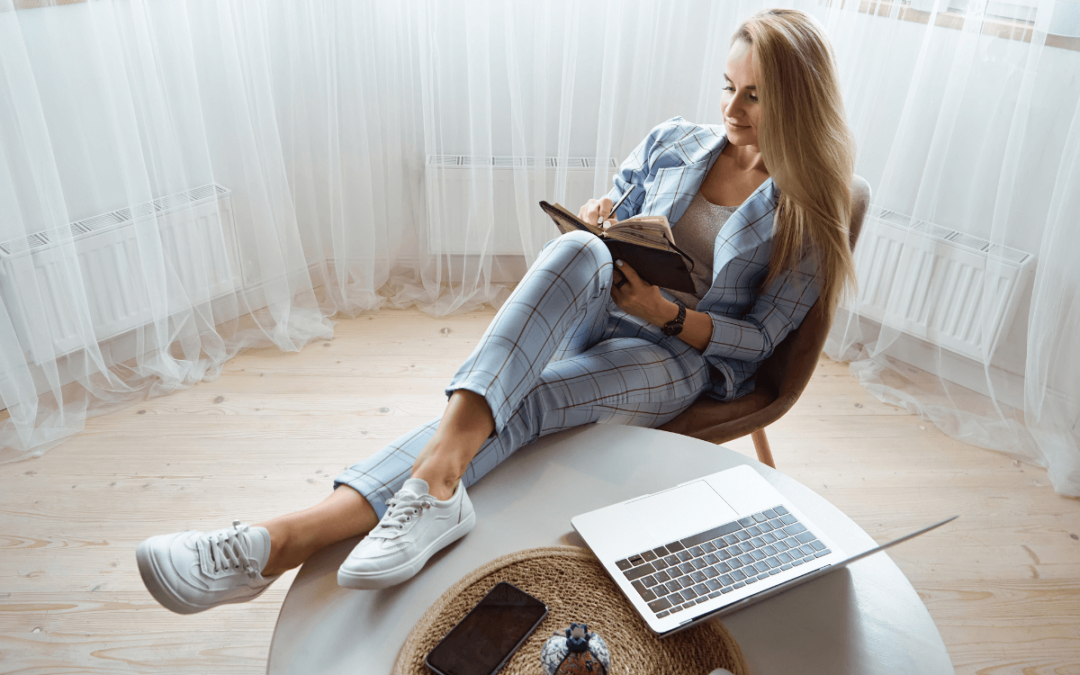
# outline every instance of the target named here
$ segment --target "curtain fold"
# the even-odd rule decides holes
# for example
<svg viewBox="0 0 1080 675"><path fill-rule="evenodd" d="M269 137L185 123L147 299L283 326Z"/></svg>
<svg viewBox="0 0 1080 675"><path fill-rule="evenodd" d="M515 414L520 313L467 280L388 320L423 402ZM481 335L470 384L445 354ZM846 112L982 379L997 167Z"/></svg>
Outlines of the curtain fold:
<svg viewBox="0 0 1080 675"><path fill-rule="evenodd" d="M500 303L556 230L536 205L541 198L575 208L607 190L616 166L654 125L677 114L697 122L717 122L730 34L765 2L598 0L358 2L326 1L97 0L61 5L0 0L0 396L8 416L0 424L0 463L37 455L82 429L86 418L219 376L224 363L244 348L273 345L288 352L333 335L333 317L414 305L435 316ZM817 15L833 38L858 151L857 169L874 191L867 234L857 253L861 286L836 323L827 349L878 395L932 420L956 437L1047 466L1058 491L1080 494L1076 274L1078 191L1078 57L1066 4L1057 0L1033 0L1027 19L1008 21L990 14L985 2L879 3L872 15L853 3L802 1L787 4ZM1028 260L1007 288L1017 257Z"/></svg>

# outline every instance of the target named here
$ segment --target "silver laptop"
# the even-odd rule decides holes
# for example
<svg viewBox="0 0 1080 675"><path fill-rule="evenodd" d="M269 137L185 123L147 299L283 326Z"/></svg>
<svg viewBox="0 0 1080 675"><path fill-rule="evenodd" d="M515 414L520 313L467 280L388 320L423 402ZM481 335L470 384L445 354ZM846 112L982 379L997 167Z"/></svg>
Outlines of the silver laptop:
<svg viewBox="0 0 1080 675"><path fill-rule="evenodd" d="M956 516L854 556L847 556L832 539L750 466L744 465L700 478L658 493L642 496L574 517L571 522L651 629L659 635L671 634L704 620L722 616L841 568L861 558L907 540L953 520Z"/></svg>

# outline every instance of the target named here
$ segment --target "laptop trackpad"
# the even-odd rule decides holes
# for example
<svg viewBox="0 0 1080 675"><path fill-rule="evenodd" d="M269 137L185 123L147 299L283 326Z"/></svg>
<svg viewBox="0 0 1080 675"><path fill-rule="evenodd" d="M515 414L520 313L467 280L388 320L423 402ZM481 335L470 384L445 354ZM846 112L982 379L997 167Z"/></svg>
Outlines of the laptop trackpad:
<svg viewBox="0 0 1080 675"><path fill-rule="evenodd" d="M701 480L627 503L625 507L651 541L666 543L709 529L736 519L739 514L706 482Z"/></svg>

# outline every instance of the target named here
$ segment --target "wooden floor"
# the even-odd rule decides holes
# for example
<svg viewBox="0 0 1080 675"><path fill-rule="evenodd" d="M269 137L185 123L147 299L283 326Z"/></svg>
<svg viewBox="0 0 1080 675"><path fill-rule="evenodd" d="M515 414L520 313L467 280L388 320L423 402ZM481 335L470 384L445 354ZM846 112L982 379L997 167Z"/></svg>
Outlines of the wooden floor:
<svg viewBox="0 0 1080 675"><path fill-rule="evenodd" d="M249 523L308 506L328 495L335 474L417 425L440 415L446 402L443 387L480 338L495 312L489 308L460 316L432 318L416 310L392 310L339 322L334 340L314 343L297 355L262 349L231 360L220 379L89 422L85 432L37 459L0 466L0 673L263 673L277 612L295 573L289 573L255 603L220 607L194 616L177 616L159 607L145 590L136 569L134 547L147 536L185 529L217 529L238 518ZM846 366L823 359L805 395L790 414L768 430L778 467L836 504L879 541L956 512L962 517L951 526L901 546L891 554L919 592L939 628L959 674L1080 675L1080 501L1055 495L1043 470L952 440L917 418L876 401L848 375ZM752 455L749 438L728 445Z"/></svg>

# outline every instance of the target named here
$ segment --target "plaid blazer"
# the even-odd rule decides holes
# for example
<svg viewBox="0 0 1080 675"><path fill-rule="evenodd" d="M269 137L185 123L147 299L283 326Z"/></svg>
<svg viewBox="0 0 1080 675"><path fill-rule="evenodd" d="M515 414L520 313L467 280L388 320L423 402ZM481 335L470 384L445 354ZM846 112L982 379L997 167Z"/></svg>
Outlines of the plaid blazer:
<svg viewBox="0 0 1080 675"><path fill-rule="evenodd" d="M695 309L710 316L714 325L710 341L702 356L718 373L713 371L711 388L707 393L720 400L732 400L753 391L756 368L793 329L797 328L820 295L819 260L810 248L796 269L787 271L768 287L761 289L772 253L773 218L780 194L771 176L746 199L720 230L714 244L712 284ZM722 126L692 124L678 116L655 127L619 168L609 197L615 202L629 189L634 190L615 215L620 220L642 214L667 216L677 240L677 224L728 140Z"/></svg>

